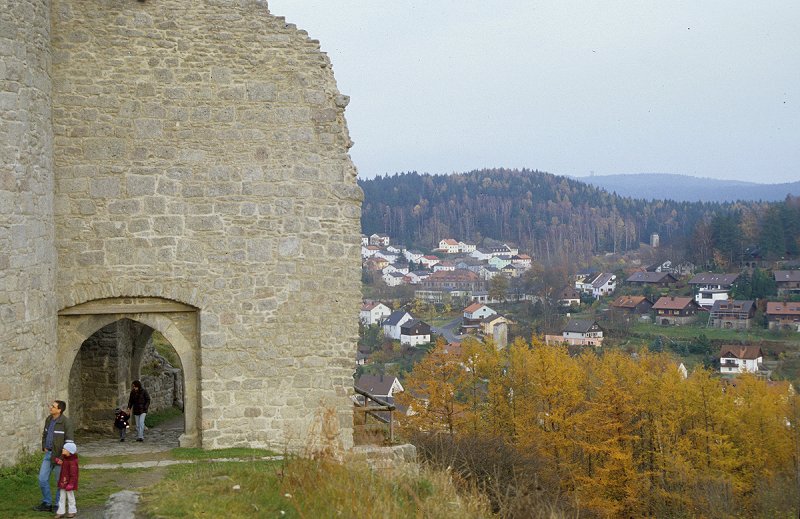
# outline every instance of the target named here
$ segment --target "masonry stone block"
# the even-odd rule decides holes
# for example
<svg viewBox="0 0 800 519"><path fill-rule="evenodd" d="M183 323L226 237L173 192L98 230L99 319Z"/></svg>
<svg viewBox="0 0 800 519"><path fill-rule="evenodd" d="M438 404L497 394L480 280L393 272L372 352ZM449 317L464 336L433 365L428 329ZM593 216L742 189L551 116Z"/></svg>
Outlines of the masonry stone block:
<svg viewBox="0 0 800 519"><path fill-rule="evenodd" d="M340 414L348 412L360 290L359 249L331 236L359 237L361 196L347 151L351 143L343 120L347 97L338 92L327 58L305 32L268 13L267 2L256 0L174 0L109 2L102 0L4 0L0 14L0 73L4 81L0 94L0 155L15 173L0 180L0 231L0 300L0 343L44 360L39 373L19 369L25 358L0 367L0 379L9 386L35 388L21 394L0 386L0 429L17 431L14 436L0 436L0 465L34 442L46 411L41 404L56 396L83 402L93 393L102 400L116 383L100 380L91 388L56 370L56 361L75 367L76 378L96 368L80 361L82 339L120 318L103 314L83 316L86 329L69 327L75 318L57 313L137 296L186 305L189 310L172 314L129 313L172 338L186 370L186 444L207 447L245 446L302 449L321 401L333 402ZM128 378L134 368L119 355L102 354L95 359ZM326 298L339 300L321 316L308 310L309 301L324 303ZM214 406L229 406L236 419L226 419ZM352 429L342 428L343 444L352 444ZM100 407L85 414L99 416Z"/></svg>

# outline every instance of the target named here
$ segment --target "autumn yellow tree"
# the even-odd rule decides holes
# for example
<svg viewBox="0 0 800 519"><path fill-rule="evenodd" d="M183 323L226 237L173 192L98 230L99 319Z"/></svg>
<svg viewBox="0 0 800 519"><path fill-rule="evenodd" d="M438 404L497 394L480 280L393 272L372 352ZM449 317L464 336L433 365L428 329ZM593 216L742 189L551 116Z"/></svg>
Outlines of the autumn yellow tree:
<svg viewBox="0 0 800 519"><path fill-rule="evenodd" d="M446 341L440 337L432 351L416 364L404 382L404 392L398 394L396 399L399 404L409 407L409 414L401 419L401 425L418 431L433 432L445 431L451 435L455 434L463 425L468 416L468 407L465 401L464 391L468 378L468 374L459 357L446 351Z"/></svg>
<svg viewBox="0 0 800 519"><path fill-rule="evenodd" d="M511 387L516 403L513 421L517 446L524 450L533 450L539 459L543 461L546 471L541 476L549 480L549 485L560 485L566 489L574 489L575 437L580 415L584 407L585 395L582 385L584 374L577 359L570 357L565 346L549 346L534 338L530 347L517 347L510 358L509 369L513 376Z"/></svg>

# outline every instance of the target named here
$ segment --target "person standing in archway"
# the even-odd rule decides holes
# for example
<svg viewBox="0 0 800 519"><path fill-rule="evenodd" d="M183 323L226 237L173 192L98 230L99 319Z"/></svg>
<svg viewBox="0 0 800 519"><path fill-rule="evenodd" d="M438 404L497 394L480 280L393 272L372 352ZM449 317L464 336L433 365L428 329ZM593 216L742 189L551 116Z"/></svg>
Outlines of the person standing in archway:
<svg viewBox="0 0 800 519"><path fill-rule="evenodd" d="M148 393L143 387L139 380L134 380L132 384L132 389L129 398L127 411L129 415L132 413L135 419L137 434L137 442L142 442L144 438L145 419L150 403L150 397Z"/></svg>
<svg viewBox="0 0 800 519"><path fill-rule="evenodd" d="M38 479L42 496L42 502L33 510L52 512L58 504L61 492L57 487L55 503L51 498L50 478L54 472L57 482L60 475L61 466L56 463L56 459L60 454L67 440L74 441L72 422L63 414L66 409L66 402L59 400L55 400L49 406L49 416L45 419L41 445L44 456L39 472Z"/></svg>

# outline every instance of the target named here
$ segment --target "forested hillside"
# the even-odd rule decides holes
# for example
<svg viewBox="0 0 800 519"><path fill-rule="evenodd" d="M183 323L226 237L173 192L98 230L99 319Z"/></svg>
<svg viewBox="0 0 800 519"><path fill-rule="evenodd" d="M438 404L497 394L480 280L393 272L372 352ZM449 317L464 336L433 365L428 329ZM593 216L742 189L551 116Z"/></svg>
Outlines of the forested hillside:
<svg viewBox="0 0 800 519"><path fill-rule="evenodd" d="M460 174L435 176L413 172L358 181L366 194L362 211L362 230L365 234L385 233L407 247L431 248L443 238L449 237L480 244L484 238L513 242L542 261L579 260L598 254L636 249L654 232L659 233L662 242L685 252L687 258L704 265L711 262L736 264L745 251L759 250L775 258L797 254L800 234L800 204L796 198L773 204L758 202L730 203L678 202L658 199L660 194L654 192L650 200L622 197L573 179L533 170L489 169Z"/></svg>

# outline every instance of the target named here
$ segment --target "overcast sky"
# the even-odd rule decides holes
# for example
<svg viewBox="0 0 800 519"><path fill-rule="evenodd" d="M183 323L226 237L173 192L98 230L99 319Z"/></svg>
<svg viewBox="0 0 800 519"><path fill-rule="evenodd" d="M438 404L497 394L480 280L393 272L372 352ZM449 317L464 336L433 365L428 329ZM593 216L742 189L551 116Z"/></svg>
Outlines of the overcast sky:
<svg viewBox="0 0 800 519"><path fill-rule="evenodd" d="M361 178L404 171L451 173L489 167L527 168L574 176L656 172L772 183L800 180L800 3L796 0L621 1L521 0L268 0L270 12L307 31L330 57L340 92L352 97L346 113L353 145L351 155Z"/></svg>

